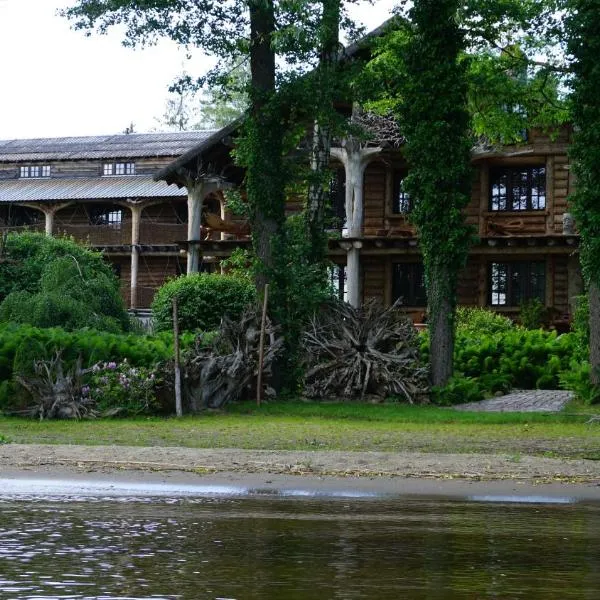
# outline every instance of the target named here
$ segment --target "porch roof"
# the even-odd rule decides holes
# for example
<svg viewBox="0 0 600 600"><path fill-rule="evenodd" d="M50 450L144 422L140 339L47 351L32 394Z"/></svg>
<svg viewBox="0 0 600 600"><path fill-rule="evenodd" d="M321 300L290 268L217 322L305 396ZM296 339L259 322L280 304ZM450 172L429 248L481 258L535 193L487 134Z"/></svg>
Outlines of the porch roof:
<svg viewBox="0 0 600 600"><path fill-rule="evenodd" d="M91 178L82 177L74 178L16 179L0 181L0 204L20 202L69 201L87 200L156 198L165 197L186 197L187 193L185 189L167 185L164 181L156 181L150 176L99 177Z"/></svg>

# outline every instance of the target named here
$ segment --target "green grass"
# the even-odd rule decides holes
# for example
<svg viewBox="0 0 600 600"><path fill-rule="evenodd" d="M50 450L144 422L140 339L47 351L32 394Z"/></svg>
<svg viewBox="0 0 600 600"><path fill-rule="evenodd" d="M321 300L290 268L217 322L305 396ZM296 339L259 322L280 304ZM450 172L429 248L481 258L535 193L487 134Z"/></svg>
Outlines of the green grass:
<svg viewBox="0 0 600 600"><path fill-rule="evenodd" d="M0 418L0 438L15 443L152 446L178 446L198 448L236 448L282 450L407 451L500 453L518 456L529 454L560 457L583 457L600 459L600 423L585 424L589 417L572 410L565 414L523 413L469 413L443 408L388 404L384 405L283 402L255 407L251 402L232 406L224 413L209 413L194 417L174 418L102 419L86 421L39 421L16 418Z"/></svg>

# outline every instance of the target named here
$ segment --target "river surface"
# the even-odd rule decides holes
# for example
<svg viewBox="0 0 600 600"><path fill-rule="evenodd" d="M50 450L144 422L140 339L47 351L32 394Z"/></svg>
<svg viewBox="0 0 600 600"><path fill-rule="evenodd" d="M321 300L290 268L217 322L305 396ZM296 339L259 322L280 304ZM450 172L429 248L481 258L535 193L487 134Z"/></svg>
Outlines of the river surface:
<svg viewBox="0 0 600 600"><path fill-rule="evenodd" d="M13 600L222 599L314 600L321 599L528 599L600 599L600 504L530 498L516 502L486 498L455 500L425 497L381 499L267 497L173 498L64 498L4 497L0 502L0 598Z"/></svg>

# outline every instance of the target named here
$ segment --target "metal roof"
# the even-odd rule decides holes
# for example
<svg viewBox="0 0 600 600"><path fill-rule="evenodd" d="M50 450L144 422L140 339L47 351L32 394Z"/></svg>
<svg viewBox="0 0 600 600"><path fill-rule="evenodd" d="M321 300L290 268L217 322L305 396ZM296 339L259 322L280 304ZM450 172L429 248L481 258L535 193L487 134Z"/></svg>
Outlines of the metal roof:
<svg viewBox="0 0 600 600"><path fill-rule="evenodd" d="M55 201L142 198L178 197L185 197L187 193L185 189L167 185L164 181L154 181L152 176L124 176L122 177L71 178L49 179L17 179L0 181L0 204L11 202Z"/></svg>
<svg viewBox="0 0 600 600"><path fill-rule="evenodd" d="M0 141L0 162L25 162L38 161L142 157L165 156L179 156L214 134L215 130L182 132L137 134L126 134L99 136L1 140Z"/></svg>

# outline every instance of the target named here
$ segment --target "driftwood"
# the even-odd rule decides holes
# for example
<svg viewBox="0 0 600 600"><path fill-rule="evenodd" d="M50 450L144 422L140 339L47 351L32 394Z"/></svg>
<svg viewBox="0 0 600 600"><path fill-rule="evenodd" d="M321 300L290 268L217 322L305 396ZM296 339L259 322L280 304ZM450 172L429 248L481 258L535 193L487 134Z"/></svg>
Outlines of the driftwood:
<svg viewBox="0 0 600 600"><path fill-rule="evenodd" d="M396 306L386 309L377 303L371 302L359 309L343 303L335 303L317 315L304 333L302 341L306 364L306 371L304 383L306 396L315 398L363 399L367 396L387 397L398 396L411 403L427 401L428 386L427 371L419 362L418 340L417 333L411 321Z"/></svg>
<svg viewBox="0 0 600 600"><path fill-rule="evenodd" d="M184 383L188 409L195 412L208 408L220 408L229 402L256 396L256 385L258 373L261 314L256 308L244 313L238 321L233 321L224 316L217 336L213 342L207 345L198 339L196 347L184 357ZM263 395L269 396L275 394L268 384L274 362L283 348L283 339L278 333L277 329L267 318L265 330L266 341L263 362Z"/></svg>
<svg viewBox="0 0 600 600"><path fill-rule="evenodd" d="M81 359L79 358L73 368L65 374L60 351L50 360L39 360L34 362L34 376L18 375L14 376L16 380L30 395L33 402L30 407L18 413L29 416L37 416L40 420L54 418L81 418L87 416L96 416L93 408L94 402L88 397L84 397L81 392L81 377L90 371L81 368Z"/></svg>

